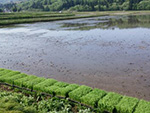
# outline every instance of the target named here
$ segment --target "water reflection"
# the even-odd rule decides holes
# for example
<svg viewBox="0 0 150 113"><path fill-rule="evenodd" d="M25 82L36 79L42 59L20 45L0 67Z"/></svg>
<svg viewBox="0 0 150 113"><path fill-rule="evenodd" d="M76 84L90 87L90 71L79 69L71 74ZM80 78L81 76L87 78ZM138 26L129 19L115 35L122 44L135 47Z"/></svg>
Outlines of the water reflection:
<svg viewBox="0 0 150 113"><path fill-rule="evenodd" d="M113 29L117 28L121 29L134 28L142 27L140 28L150 28L150 15L134 15L130 16L111 16L99 17L87 19L83 21L83 20L76 21L70 22L71 21L67 22L61 23L60 24L62 28L67 28L67 30L88 30L97 28L104 29Z"/></svg>

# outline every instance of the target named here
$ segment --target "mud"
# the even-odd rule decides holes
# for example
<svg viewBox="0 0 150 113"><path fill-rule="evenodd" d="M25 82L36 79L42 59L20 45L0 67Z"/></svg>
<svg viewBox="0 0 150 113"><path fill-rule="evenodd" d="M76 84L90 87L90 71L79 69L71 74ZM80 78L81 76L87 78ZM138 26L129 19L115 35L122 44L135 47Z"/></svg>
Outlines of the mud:
<svg viewBox="0 0 150 113"><path fill-rule="evenodd" d="M12 28L0 28L0 67L5 68L22 71L22 72L39 76L43 77L52 78L62 81L71 83L75 83L83 85L87 85L95 88L99 88L104 90L117 92L126 95L136 97L141 99L150 100L150 31L149 27L150 25L149 21L143 20L143 23L140 17L131 17L135 19L131 19L130 17L115 16L111 17L101 17L85 19L69 20L54 22L49 22L30 24L23 24L18 27ZM81 27L87 28L89 29L80 29ZM133 24L134 20L137 23ZM147 17L143 17L144 20Z"/></svg>

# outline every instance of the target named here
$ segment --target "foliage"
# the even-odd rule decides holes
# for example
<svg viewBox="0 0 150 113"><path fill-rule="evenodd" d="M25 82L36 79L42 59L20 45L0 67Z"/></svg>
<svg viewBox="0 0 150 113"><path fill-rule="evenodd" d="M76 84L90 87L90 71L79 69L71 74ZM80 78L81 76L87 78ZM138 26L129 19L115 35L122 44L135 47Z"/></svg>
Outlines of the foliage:
<svg viewBox="0 0 150 113"><path fill-rule="evenodd" d="M15 80L14 81L14 85L21 86L19 87L24 87L25 82L27 82L27 81L36 79L37 77L33 75L31 75L29 76Z"/></svg>
<svg viewBox="0 0 150 113"><path fill-rule="evenodd" d="M94 108L95 107L97 106L97 102L104 96L106 95L106 92L102 90L98 89L94 89L94 90L81 98L81 102Z"/></svg>
<svg viewBox="0 0 150 113"><path fill-rule="evenodd" d="M12 71L12 72L4 74L5 75L0 76L0 82L6 82L7 78L10 77L14 76L15 75L20 74L20 72L16 71Z"/></svg>
<svg viewBox="0 0 150 113"><path fill-rule="evenodd" d="M75 112L84 113L91 113L91 110L68 101L69 100L64 99L60 99L53 97L54 98L44 99L44 98L40 100L38 98L40 97L35 97L31 95L29 96L24 96L24 95L20 93L16 93L8 92L1 91L0 94L0 113L4 112L5 113L70 113L74 112L73 110L75 106L76 110Z"/></svg>
<svg viewBox="0 0 150 113"><path fill-rule="evenodd" d="M86 95L87 94L92 91L92 88L87 86L81 85L83 86L81 86L78 88L69 93L69 98L73 99L73 100L81 102L81 97Z"/></svg>
<svg viewBox="0 0 150 113"><path fill-rule="evenodd" d="M72 84L70 85L69 85L65 87L56 89L55 92L57 96L59 96L68 97L68 93L74 90L80 86L76 84Z"/></svg>
<svg viewBox="0 0 150 113"><path fill-rule="evenodd" d="M142 100L141 99L137 106L134 113L150 113L150 102Z"/></svg>
<svg viewBox="0 0 150 113"><path fill-rule="evenodd" d="M39 91L44 91L44 88L52 85L58 81L54 79L46 79L46 80L37 84L33 86L33 89Z"/></svg>
<svg viewBox="0 0 150 113"><path fill-rule="evenodd" d="M14 81L15 80L26 77L27 75L22 73L20 74L19 74L9 77L5 78L5 82L13 85Z"/></svg>
<svg viewBox="0 0 150 113"><path fill-rule="evenodd" d="M67 10L82 11L96 11L119 10L134 10L141 9L139 10L145 9L149 9L150 6L149 1L150 0L54 0L28 0L30 1L23 2L17 5L19 9L21 6L22 10L32 10L55 11ZM146 6L146 8L144 7L142 6Z"/></svg>
<svg viewBox="0 0 150 113"><path fill-rule="evenodd" d="M122 96L116 93L111 92L107 94L104 98L100 99L98 103L98 107L101 112L106 111L113 113L112 112L114 111L115 107L119 102L121 100Z"/></svg>
<svg viewBox="0 0 150 113"><path fill-rule="evenodd" d="M139 100L136 98L135 98L124 96L119 103L119 105L118 103L116 107L117 113L133 113L133 111L137 104Z"/></svg>
<svg viewBox="0 0 150 113"><path fill-rule="evenodd" d="M34 79L29 79L29 80L23 83L24 87L26 87L32 89L34 85L35 85L46 80L46 79L42 77L38 77Z"/></svg>

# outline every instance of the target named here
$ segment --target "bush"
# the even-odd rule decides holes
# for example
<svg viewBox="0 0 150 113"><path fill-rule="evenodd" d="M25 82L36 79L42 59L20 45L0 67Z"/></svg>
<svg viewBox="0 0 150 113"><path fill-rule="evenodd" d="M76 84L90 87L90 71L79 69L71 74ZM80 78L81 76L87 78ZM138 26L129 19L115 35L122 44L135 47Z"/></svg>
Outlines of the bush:
<svg viewBox="0 0 150 113"><path fill-rule="evenodd" d="M139 101L137 98L135 98L124 96L116 107L117 113L132 113L135 107Z"/></svg>
<svg viewBox="0 0 150 113"><path fill-rule="evenodd" d="M106 112L111 112L112 113L114 111L115 107L119 102L121 100L122 96L116 93L111 92L107 94L104 98L100 99L98 103L98 107L101 112L108 111Z"/></svg>
<svg viewBox="0 0 150 113"><path fill-rule="evenodd" d="M71 84L68 86L63 88L59 88L55 90L57 96L59 96L68 97L68 93L74 90L80 86L76 84Z"/></svg>
<svg viewBox="0 0 150 113"><path fill-rule="evenodd" d="M98 89L94 89L94 90L81 98L81 102L94 108L95 107L97 107L97 103L102 97L106 95L106 92L102 90Z"/></svg>
<svg viewBox="0 0 150 113"><path fill-rule="evenodd" d="M45 81L41 82L36 85L34 85L33 89L39 91L45 91L43 89L46 87L50 86L57 82L57 80L51 79L46 79Z"/></svg>
<svg viewBox="0 0 150 113"><path fill-rule="evenodd" d="M142 100L140 100L140 101L136 108L134 113L150 113L150 102Z"/></svg>
<svg viewBox="0 0 150 113"><path fill-rule="evenodd" d="M69 98L73 100L81 102L81 97L86 95L87 94L92 91L92 88L87 86L81 85L83 86L81 86L78 88L69 93Z"/></svg>

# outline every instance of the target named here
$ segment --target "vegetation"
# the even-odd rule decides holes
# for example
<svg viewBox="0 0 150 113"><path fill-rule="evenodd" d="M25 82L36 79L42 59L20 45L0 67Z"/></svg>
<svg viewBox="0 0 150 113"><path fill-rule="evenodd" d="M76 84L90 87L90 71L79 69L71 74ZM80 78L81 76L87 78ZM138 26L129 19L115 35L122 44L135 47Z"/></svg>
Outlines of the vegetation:
<svg viewBox="0 0 150 113"><path fill-rule="evenodd" d="M31 11L59 11L63 10L78 11L106 11L123 10L150 10L150 1L148 0L30 0L26 1L26 0L23 2L18 2L17 4L12 2L10 3L4 2L7 3L0 7L4 7L6 8L14 11L14 12L18 11L22 11L26 10Z"/></svg>
<svg viewBox="0 0 150 113"><path fill-rule="evenodd" d="M92 91L92 88L91 88L87 86L83 86L85 85L81 86L78 88L69 93L69 98L73 99L73 100L81 102L81 97L86 95L87 94Z"/></svg>
<svg viewBox="0 0 150 113"><path fill-rule="evenodd" d="M61 99L54 97L53 98L47 97L40 95L27 92L21 92L21 94L19 90L12 91L14 92L0 90L0 113L34 113L68 113L78 112L81 113L87 112L85 113L89 113L93 112L91 110L87 108L71 102L65 99ZM17 91L18 93L15 92ZM26 95L28 96L25 96Z"/></svg>
<svg viewBox="0 0 150 113"><path fill-rule="evenodd" d="M39 113L52 112L69 113L77 111L82 113L86 112L84 113L93 112L89 109L84 109L82 110L79 106L69 101L70 99L75 102L83 104L93 108L95 112L108 112L113 113L111 112L122 113L149 113L150 111L149 107L150 103L146 101L135 98L124 96L121 95L116 93L110 92L109 93L105 91L98 89L94 89L90 87L82 85L82 86L75 84L71 84L63 82L60 82L53 79L48 79L40 77L37 77L33 75L27 75L23 73L21 73L17 71L13 71L5 69L0 69L0 87L1 85L3 88L3 83L8 83L13 87L11 88L15 88L16 87L14 85L18 86L20 90L24 90L21 92L28 92L25 89L31 92L33 96L30 96L26 97L20 94L15 94L4 92L0 92L0 109L0 113L4 111L8 111L20 113ZM45 99L49 96L43 96L43 93L49 95L54 96L56 96L50 99ZM61 97L68 98L62 100L57 98L57 100L55 97ZM35 90L33 93L33 89ZM6 98L3 96L7 96ZM79 109L75 109L77 108L79 107Z"/></svg>
<svg viewBox="0 0 150 113"><path fill-rule="evenodd" d="M25 13L0 13L0 26L15 24L27 23L40 22L54 21L59 20L73 19L82 18L93 17L97 16L104 15L103 13L97 15L97 14L82 15L78 15L78 14L76 15L72 13L58 13L54 12L56 13L40 12L35 13L31 12L27 12Z"/></svg>
<svg viewBox="0 0 150 113"><path fill-rule="evenodd" d="M124 96L116 107L117 113L133 113L133 111L139 101L137 98L133 98Z"/></svg>
<svg viewBox="0 0 150 113"><path fill-rule="evenodd" d="M140 101L137 106L134 113L146 113L150 112L150 102L144 101L145 100L140 100Z"/></svg>
<svg viewBox="0 0 150 113"><path fill-rule="evenodd" d="M101 111L107 111L111 113L113 113L114 110L116 105L118 104L122 97L122 96L116 93L108 93L104 98L100 99L98 103L98 107L100 110Z"/></svg>
<svg viewBox="0 0 150 113"><path fill-rule="evenodd" d="M98 89L94 89L93 91L82 97L81 98L82 101L81 102L87 105L89 105L94 108L95 107L97 106L97 102L107 94L105 91Z"/></svg>

